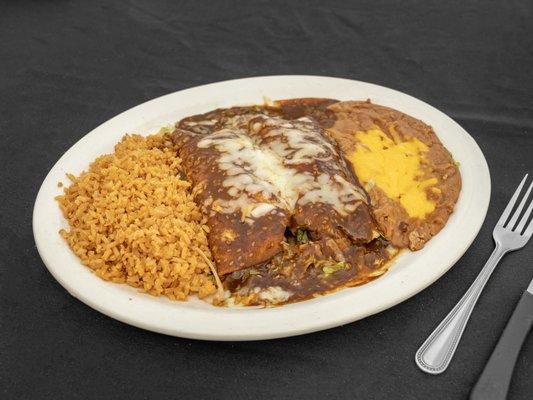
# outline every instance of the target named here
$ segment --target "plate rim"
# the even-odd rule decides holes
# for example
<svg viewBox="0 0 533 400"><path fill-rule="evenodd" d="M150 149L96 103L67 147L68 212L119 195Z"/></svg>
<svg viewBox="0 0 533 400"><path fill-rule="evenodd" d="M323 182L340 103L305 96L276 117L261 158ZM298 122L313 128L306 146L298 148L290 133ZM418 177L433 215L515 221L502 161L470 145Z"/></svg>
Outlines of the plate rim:
<svg viewBox="0 0 533 400"><path fill-rule="evenodd" d="M120 113L104 122L84 135L65 152L48 172L41 185L34 204L32 223L34 238L39 254L49 272L69 293L97 311L123 322L140 328L173 336L209 340L259 340L293 336L326 329L356 321L394 306L419 293L444 275L466 251L477 236L485 219L490 201L491 187L490 171L486 160L479 146L466 130L450 117L441 111L421 100L402 92L379 85L351 79L312 75L270 75L227 80L193 87L166 94L142 103ZM148 322L142 317L130 315L128 309L118 310L107 302L97 301L64 276L51 260L50 249L46 246L47 238L42 236L42 213L43 197L48 187L57 183L51 181L53 174L69 154L82 147L91 135L96 135L113 123L138 110L178 95L186 96L197 91L216 89L217 86L230 85L268 80L288 80L332 80L369 87L378 90L384 90L397 96L404 97L427 108L440 117L442 117L462 134L477 155L485 185L480 185L485 192L482 204L477 208L478 214L476 225L460 249L456 249L454 257L450 258L449 265L430 277L419 283L416 288L399 296L393 297L368 311L357 315L344 313L343 317L320 319L311 324L300 324L266 332L245 332L227 329L223 332L209 331L209 323L202 328L182 329L168 325L169 320ZM297 305L308 305L316 299L294 304L260 310L231 310L229 315L236 312L241 317L247 313L263 317L268 313L272 315L286 314L285 310L301 308ZM345 289L336 293L321 297L323 303L333 302L332 298L339 293L344 293L351 289ZM83 268L88 274L93 276L84 265L78 262L79 267ZM200 314L205 310L197 309ZM253 318L244 317L253 322ZM110 283L101 281L102 285ZM225 310L219 314L226 314Z"/></svg>

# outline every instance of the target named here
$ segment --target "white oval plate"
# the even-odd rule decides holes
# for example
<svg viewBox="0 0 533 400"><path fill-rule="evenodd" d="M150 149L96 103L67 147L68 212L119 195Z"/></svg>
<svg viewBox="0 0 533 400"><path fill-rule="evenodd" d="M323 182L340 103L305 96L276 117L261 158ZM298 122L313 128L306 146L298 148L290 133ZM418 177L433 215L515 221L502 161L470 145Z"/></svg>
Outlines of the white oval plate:
<svg viewBox="0 0 533 400"><path fill-rule="evenodd" d="M297 335L329 328L355 321L393 306L421 291L441 276L462 256L477 234L484 220L490 199L490 175L484 156L471 136L448 116L422 101L392 89L353 80L313 76L268 76L234 80L210 84L169 94L137 106L107 121L86 135L67 151L53 167L43 182L35 202L33 217L33 231L38 250L44 263L57 281L74 296L93 308L115 319L141 328L174 336L208 340L246 340L267 339ZM96 156L113 151L113 147L125 133L149 134L186 116L204 112L220 107L263 103L263 96L273 99L304 97L324 97L342 100L360 100L371 99L374 103L394 108L422 120L433 127L438 136L460 164L463 186L456 208L444 229L420 251L403 253L386 274L373 282L307 301L275 308L259 309L217 308L194 298L186 302L174 302L144 294L129 286L104 282L82 265L58 233L59 229L68 227L54 198L63 191L56 184L66 180L65 173L80 174Z"/></svg>

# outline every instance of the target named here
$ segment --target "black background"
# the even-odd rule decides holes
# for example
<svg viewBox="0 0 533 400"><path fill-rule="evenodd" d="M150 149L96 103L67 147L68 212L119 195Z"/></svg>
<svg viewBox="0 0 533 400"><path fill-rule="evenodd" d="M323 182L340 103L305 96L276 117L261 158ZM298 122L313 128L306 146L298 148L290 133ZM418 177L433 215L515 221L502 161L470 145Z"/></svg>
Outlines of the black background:
<svg viewBox="0 0 533 400"><path fill-rule="evenodd" d="M120 2L86 1L3 1L0 5L0 227L0 399L52 398L61 399L235 398L462 399L468 396L520 295L533 276L532 245L505 258L484 291L449 370L441 376L426 376L413 362L415 350L465 291L492 250L491 231L512 190L526 171L533 172L533 3L529 1L410 1L386 2L376 0L355 2L221 1L128 1ZM319 333L279 340L243 343L204 342L168 337L130 327L96 312L70 296L48 273L35 250L31 227L32 205L42 180L58 158L83 135L112 116L149 99L196 85L234 78L271 74L314 74L352 78L395 88L425 100L455 118L479 143L491 168L493 191L487 220L473 245L449 273L425 291L391 309L361 321ZM528 399L533 391L533 338L527 339L516 368L509 398Z"/></svg>

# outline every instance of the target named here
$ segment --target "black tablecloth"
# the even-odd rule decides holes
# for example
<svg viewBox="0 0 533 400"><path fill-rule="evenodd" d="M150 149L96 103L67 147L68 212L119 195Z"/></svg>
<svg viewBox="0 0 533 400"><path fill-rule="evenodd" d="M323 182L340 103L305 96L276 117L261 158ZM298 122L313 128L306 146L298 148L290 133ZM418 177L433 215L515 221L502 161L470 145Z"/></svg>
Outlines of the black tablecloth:
<svg viewBox="0 0 533 400"><path fill-rule="evenodd" d="M520 295L533 275L533 245L506 257L484 291L449 370L442 376L429 376L416 369L414 351L465 291L492 250L491 231L512 189L526 171L533 172L533 2L523 1L400 1L320 2L256 1L137 1L116 2L96 1L3 1L0 6L0 211L0 399L81 399L230 398L465 399L484 365ZM39 187L48 170L67 149L91 129L120 112L149 99L191 86L234 78L275 74L312 74L351 78L395 88L428 102L456 119L479 143L491 169L493 189L486 223L472 246L450 272L426 290L394 308L352 324L322 332L281 340L241 343L202 342L169 337L137 329L104 316L70 296L48 273L35 250L31 226L32 206ZM531 398L533 391L533 338L528 339L519 358L510 393L511 400Z"/></svg>

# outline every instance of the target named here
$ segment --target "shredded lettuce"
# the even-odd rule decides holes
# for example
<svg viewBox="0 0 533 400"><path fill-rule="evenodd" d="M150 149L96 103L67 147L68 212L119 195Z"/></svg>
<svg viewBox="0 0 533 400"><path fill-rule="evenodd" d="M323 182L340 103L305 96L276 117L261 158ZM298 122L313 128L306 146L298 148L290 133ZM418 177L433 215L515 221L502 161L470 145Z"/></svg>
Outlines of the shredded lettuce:
<svg viewBox="0 0 533 400"><path fill-rule="evenodd" d="M347 269L351 266L348 263L344 262L337 262L339 263L330 264L323 267L322 269L326 276L330 275L341 270Z"/></svg>
<svg viewBox="0 0 533 400"><path fill-rule="evenodd" d="M309 242L309 239L305 230L299 229L297 231L296 240L298 244L305 244Z"/></svg>

